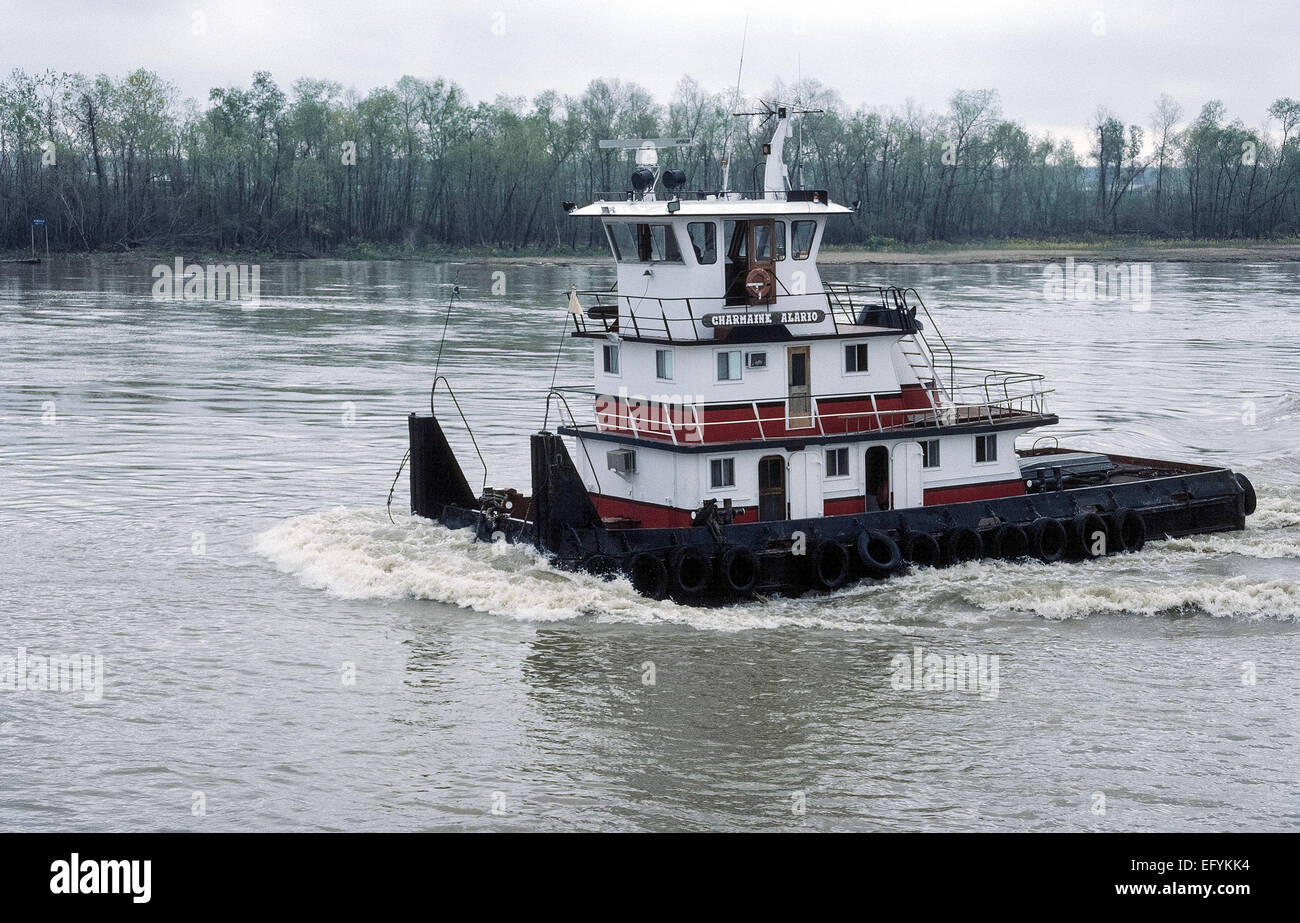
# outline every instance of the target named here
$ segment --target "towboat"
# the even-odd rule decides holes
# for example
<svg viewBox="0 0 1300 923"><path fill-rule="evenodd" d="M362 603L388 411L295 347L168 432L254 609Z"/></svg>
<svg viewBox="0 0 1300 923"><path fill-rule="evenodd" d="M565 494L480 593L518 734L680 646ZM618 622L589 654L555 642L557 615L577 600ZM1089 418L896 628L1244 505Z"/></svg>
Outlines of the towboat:
<svg viewBox="0 0 1300 923"><path fill-rule="evenodd" d="M435 376L428 412L408 416L411 511L452 528L471 528L481 540L532 544L561 567L625 578L644 596L706 605L760 595L833 591L854 580L883 579L912 567L938 567L981 559L1078 560L1140 551L1148 540L1244 528L1256 502L1249 479L1226 468L1103 453L1027 435L1056 423L1042 375L961 366L915 289L822 282L816 262L827 220L852 212L819 189L793 188L782 152L791 132L791 107L771 105L774 134L764 148L761 185L748 193L689 191L682 170L659 170L658 149L690 142L664 138L607 144L636 148L630 187L581 207L565 202L570 218L600 221L618 273L612 290L567 292L567 335L592 349L592 389L555 387L547 396L544 428L530 436L531 484L471 487L441 424L438 399L468 426L446 376Z"/></svg>

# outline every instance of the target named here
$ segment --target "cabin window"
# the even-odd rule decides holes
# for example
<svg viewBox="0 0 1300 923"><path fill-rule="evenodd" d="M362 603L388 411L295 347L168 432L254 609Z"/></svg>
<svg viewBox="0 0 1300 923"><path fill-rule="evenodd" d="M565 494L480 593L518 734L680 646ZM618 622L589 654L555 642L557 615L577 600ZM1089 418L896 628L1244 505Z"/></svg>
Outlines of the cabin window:
<svg viewBox="0 0 1300 923"><path fill-rule="evenodd" d="M637 250L635 226L625 222L619 222L608 225L615 258L621 261L637 261Z"/></svg>
<svg viewBox="0 0 1300 923"><path fill-rule="evenodd" d="M675 234L671 225L659 224L617 222L610 225L610 233L616 258L623 262L683 262Z"/></svg>
<svg viewBox="0 0 1300 923"><path fill-rule="evenodd" d="M811 220L799 220L792 223L792 247L794 260L804 260L809 258L816 230L816 222Z"/></svg>
<svg viewBox="0 0 1300 923"><path fill-rule="evenodd" d="M921 441L920 445L922 449L922 468L937 468L941 465L940 458L940 442L938 439Z"/></svg>
<svg viewBox="0 0 1300 923"><path fill-rule="evenodd" d="M697 262L702 265L715 264L717 257L716 228L715 222L690 222L687 226L688 236L694 250Z"/></svg>
<svg viewBox="0 0 1300 923"><path fill-rule="evenodd" d="M786 226L784 221L775 221L775 257L778 262L786 259Z"/></svg>
<svg viewBox="0 0 1300 923"><path fill-rule="evenodd" d="M735 462L733 457L710 459L710 481L711 489L719 489L735 486Z"/></svg>
<svg viewBox="0 0 1300 923"><path fill-rule="evenodd" d="M975 463L985 463L997 461L997 443L996 434L975 436Z"/></svg>
<svg viewBox="0 0 1300 923"><path fill-rule="evenodd" d="M603 344L603 369L605 373L613 375L620 375L620 347L616 344Z"/></svg>
<svg viewBox="0 0 1300 923"><path fill-rule="evenodd" d="M867 343L845 344L845 373L864 373L868 371L868 358L869 348Z"/></svg>
<svg viewBox="0 0 1300 923"><path fill-rule="evenodd" d="M740 223L732 219L725 219L724 224L724 240L727 244L727 256L728 262L737 263L747 263L748 222Z"/></svg>
<svg viewBox="0 0 1300 923"><path fill-rule="evenodd" d="M642 262L683 262L673 228L668 224L642 224L637 226L639 249Z"/></svg>
<svg viewBox="0 0 1300 923"><path fill-rule="evenodd" d="M741 360L742 354L740 350L727 350L716 353L717 359L717 381L733 381L740 380L742 376L741 369Z"/></svg>
<svg viewBox="0 0 1300 923"><path fill-rule="evenodd" d="M849 451L847 447L828 449L826 453L826 478L846 477L850 474L849 469Z"/></svg>
<svg viewBox="0 0 1300 923"><path fill-rule="evenodd" d="M673 376L673 351L670 349L657 349L655 353L656 377L662 380L672 380Z"/></svg>
<svg viewBox="0 0 1300 923"><path fill-rule="evenodd" d="M753 225L755 254L753 258L754 262L769 262L773 260L771 235L769 227L761 223Z"/></svg>

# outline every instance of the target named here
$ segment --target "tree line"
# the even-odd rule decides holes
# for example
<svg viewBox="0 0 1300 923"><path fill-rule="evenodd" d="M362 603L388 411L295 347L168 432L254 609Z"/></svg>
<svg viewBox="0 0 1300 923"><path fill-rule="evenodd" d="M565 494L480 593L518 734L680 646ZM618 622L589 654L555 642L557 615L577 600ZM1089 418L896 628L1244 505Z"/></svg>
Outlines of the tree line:
<svg viewBox="0 0 1300 923"><path fill-rule="evenodd" d="M362 96L326 79L297 79L286 93L267 72L256 72L248 86L212 89L205 105L184 99L157 73L142 69L121 77L15 71L0 83L0 248L28 247L34 220L43 220L53 249L84 250L165 247L187 252L249 250L316 255L365 247L538 249L583 248L598 244L594 222L567 221L561 205L625 191L632 166L625 153L598 147L601 138L692 137L694 145L661 153L662 165L684 170L691 193L722 188L722 160L730 160L730 189L750 192L761 179L762 144L770 138L771 120L731 115L745 104L684 77L666 104L632 82L597 78L577 97L546 91L534 97L472 101L452 80L406 77ZM777 85L765 96L819 111L799 116L786 150L795 184L828 190L833 199L856 206L851 220L834 223L828 241L843 244L1011 238L1077 238L1100 233L1214 239L1294 235L1300 227L1300 101L1281 97L1269 107L1263 127L1250 127L1212 100L1191 118L1166 94L1145 117L1127 120L1101 107L1089 127L1088 151L1004 117L995 90L957 91L945 109L848 107L834 90L807 79L794 88Z"/></svg>

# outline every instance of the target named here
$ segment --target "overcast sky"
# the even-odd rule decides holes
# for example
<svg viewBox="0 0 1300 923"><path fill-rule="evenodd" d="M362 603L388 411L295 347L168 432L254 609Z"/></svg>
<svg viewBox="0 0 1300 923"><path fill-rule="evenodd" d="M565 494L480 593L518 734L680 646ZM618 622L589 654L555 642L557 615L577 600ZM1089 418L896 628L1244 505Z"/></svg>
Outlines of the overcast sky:
<svg viewBox="0 0 1300 923"><path fill-rule="evenodd" d="M116 74L144 65L175 83L183 95L205 101L210 86L248 83L252 71L269 70L285 90L299 76L326 77L363 92L404 75L452 77L475 99L534 94L546 88L577 95L594 77L616 77L642 84L664 103L681 76L689 73L708 89L732 91L748 12L742 93L753 98L780 79L792 84L797 70L838 90L849 105L901 105L909 98L928 108L942 107L955 88L996 88L1005 114L1036 130L1082 139L1089 118L1102 103L1126 120L1146 125L1156 96L1168 91L1192 117L1208 98L1223 99L1230 116L1259 126L1277 96L1300 96L1300 4L1293 0L1122 2L1052 2L891 0L885 3L747 2L740 0L640 3L613 0L420 2L373 0L193 0L189 2L0 0L0 67Z"/></svg>

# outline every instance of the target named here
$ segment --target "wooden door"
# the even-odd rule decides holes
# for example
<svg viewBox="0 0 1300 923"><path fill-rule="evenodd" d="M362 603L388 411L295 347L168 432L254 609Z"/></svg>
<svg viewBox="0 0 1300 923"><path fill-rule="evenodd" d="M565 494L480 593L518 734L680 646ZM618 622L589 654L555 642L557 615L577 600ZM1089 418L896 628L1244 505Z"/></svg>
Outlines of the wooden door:
<svg viewBox="0 0 1300 923"><path fill-rule="evenodd" d="M810 346L787 347L787 376L788 384L787 407L787 428L792 429L805 429L813 426L810 356Z"/></svg>

